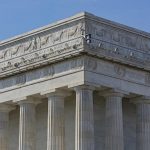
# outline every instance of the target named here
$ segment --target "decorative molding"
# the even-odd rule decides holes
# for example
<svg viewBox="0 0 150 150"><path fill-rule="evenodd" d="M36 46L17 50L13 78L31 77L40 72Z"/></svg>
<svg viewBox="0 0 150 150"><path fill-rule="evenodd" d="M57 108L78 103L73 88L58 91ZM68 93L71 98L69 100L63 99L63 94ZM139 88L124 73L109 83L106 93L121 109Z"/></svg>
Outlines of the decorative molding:
<svg viewBox="0 0 150 150"><path fill-rule="evenodd" d="M119 26L113 27L107 23L107 24L94 21L95 20L88 20L86 16L84 19L76 20L69 23L64 24L55 28L38 33L36 35L32 35L14 42L7 44L0 45L0 78L5 77L19 73L51 63L65 58L72 57L72 55L77 55L81 52L87 52L98 57L107 59L134 66L141 69L150 70L150 58L149 54L150 48L150 38L132 32L127 32L127 30L120 29ZM95 71L98 67L96 62L92 62L92 60L88 60L85 64L85 68L90 68ZM124 68L120 68L118 65L113 68L118 76L123 77L125 73ZM91 43L87 44L84 38L86 34L91 34L92 38ZM25 82L23 77L18 77L18 83L22 84ZM72 63L70 67L77 65Z"/></svg>
<svg viewBox="0 0 150 150"><path fill-rule="evenodd" d="M140 68L142 68L146 70L150 70L150 38L141 36L137 34L137 35L126 31L117 29L105 24L99 23L97 23L93 21L88 21L87 23L87 27L86 34L91 34L91 43L86 43L86 50L90 52L90 54L97 55L100 57L104 57L107 59L117 61Z"/></svg>
<svg viewBox="0 0 150 150"><path fill-rule="evenodd" d="M141 36L137 34L133 34L133 33L118 29L105 24L89 21L87 24L88 24L88 33L89 31L91 35L92 33L92 37L98 40L100 39L101 40L107 41L113 43L117 45L120 45L126 47L130 49L134 49L142 51L150 51L150 38L148 38Z"/></svg>
<svg viewBox="0 0 150 150"><path fill-rule="evenodd" d="M24 55L30 53L34 51L34 52L44 48L47 47L53 46L59 43L71 40L72 39L79 37L82 35L83 22L80 22L76 25L62 29L63 27L57 31L49 31L45 36L44 32L42 35L37 35L33 36L18 44L14 44L13 46L9 46L6 48L0 47L0 62Z"/></svg>
<svg viewBox="0 0 150 150"><path fill-rule="evenodd" d="M147 78L147 74L146 72L142 70L138 70L134 68L128 67L127 66L115 63L109 62L107 60L97 59L99 58L90 57L86 56L88 57L85 57L85 61L84 66L85 70L95 72L96 74L100 74L105 75L110 77L119 79L124 80L130 82L139 84L147 86L146 85L148 84L145 82L146 76ZM88 64L90 60L90 64L92 63L92 65L89 65Z"/></svg>
<svg viewBox="0 0 150 150"><path fill-rule="evenodd" d="M26 84L31 82L40 80L45 78L45 79L49 78L50 79L56 76L63 75L64 73L64 75L68 73L76 71L81 70L83 69L85 60L84 57L79 58L65 61L66 62L63 62L55 64L51 64L51 65L40 68L38 68L33 70L29 70L28 72L18 74L14 76L8 78L2 79L0 79L0 89L3 89L14 86L22 86Z"/></svg>
<svg viewBox="0 0 150 150"><path fill-rule="evenodd" d="M126 68L120 65L116 64L114 66L114 70L116 74L120 77L124 77L126 72Z"/></svg>
<svg viewBox="0 0 150 150"><path fill-rule="evenodd" d="M107 90L103 90L98 93L100 96L104 96L105 98L108 97L112 97L110 96L115 97L113 96L118 97L124 97L125 95L129 95L129 93L128 92L117 89L105 89Z"/></svg>
<svg viewBox="0 0 150 150"><path fill-rule="evenodd" d="M74 40L59 44L55 46L42 49L38 51L29 53L30 54L25 55L5 61L0 63L0 71L1 75L0 76L7 74L8 71L14 73L16 71L20 71L23 67L26 71L28 68L28 66L31 66L31 68L35 67L36 65L39 66L40 64L40 63L44 62L44 64L50 62L51 60L54 61L56 56L57 57L61 58L62 56L62 55L66 54L66 55L74 53L82 48L82 38L77 38L79 39L74 39ZM73 48L76 47L76 49Z"/></svg>
<svg viewBox="0 0 150 150"><path fill-rule="evenodd" d="M150 73L146 73L145 79L145 83L150 85Z"/></svg>
<svg viewBox="0 0 150 150"><path fill-rule="evenodd" d="M96 60L89 57L85 57L84 64L85 69L88 70L96 71L97 67L97 63L98 63Z"/></svg>
<svg viewBox="0 0 150 150"><path fill-rule="evenodd" d="M55 58L64 58L65 55L70 55L76 53L81 49L83 48L83 42L82 31L84 27L84 23L80 21L81 22L77 21L72 24L66 25L63 26L57 29L58 28L45 32L47 33L43 33L36 35L32 36L29 38L23 40L25 41L19 42L19 41L14 43L13 45L11 44L7 46L1 46L0 49L0 77L6 76L8 74L13 74L16 72L21 72L22 68L24 70L32 69L34 67L47 63L52 62L50 61L55 61Z"/></svg>

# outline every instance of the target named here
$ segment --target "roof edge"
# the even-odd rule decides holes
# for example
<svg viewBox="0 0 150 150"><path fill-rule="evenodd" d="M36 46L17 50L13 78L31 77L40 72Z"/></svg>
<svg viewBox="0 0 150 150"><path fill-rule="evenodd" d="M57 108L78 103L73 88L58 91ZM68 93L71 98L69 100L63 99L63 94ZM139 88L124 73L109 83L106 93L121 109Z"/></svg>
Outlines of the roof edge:
<svg viewBox="0 0 150 150"><path fill-rule="evenodd" d="M135 34L145 37L150 38L150 33L139 29L122 24L117 22L113 21L100 17L97 16L91 13L84 11L82 12L80 12L72 16L68 17L64 19L59 20L39 28L31 30L31 31L23 33L7 39L0 41L0 46L14 42L18 40L19 40L35 35L44 31L46 31L62 25L67 23L72 22L76 20L83 19L83 18L88 19L105 24L113 27L116 28L129 32Z"/></svg>
<svg viewBox="0 0 150 150"><path fill-rule="evenodd" d="M24 33L11 37L7 39L5 39L1 41L0 42L0 46L4 46L3 45L11 43L16 41L19 40L29 37L33 35L35 35L44 31L46 31L50 29L52 29L56 27L60 26L64 24L72 22L76 20L79 20L85 17L88 14L85 12L81 12L79 13L78 13L72 16L68 17L64 19L59 20L49 24L42 27L37 28L30 31L28 31Z"/></svg>
<svg viewBox="0 0 150 150"><path fill-rule="evenodd" d="M84 14L85 18L96 21L96 22L100 22L104 24L106 24L113 27L118 28L122 30L124 30L132 33L141 35L142 36L150 38L150 33L136 28L128 26L129 25L124 25L124 24L109 20L110 19L106 19L102 17L100 17L88 12L84 12Z"/></svg>

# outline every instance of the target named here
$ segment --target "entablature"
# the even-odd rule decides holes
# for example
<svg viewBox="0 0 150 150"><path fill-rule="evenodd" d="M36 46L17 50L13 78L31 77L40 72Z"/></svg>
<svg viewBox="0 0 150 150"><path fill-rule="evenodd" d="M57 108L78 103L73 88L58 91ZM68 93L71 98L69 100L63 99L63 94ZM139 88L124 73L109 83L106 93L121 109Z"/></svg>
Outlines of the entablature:
<svg viewBox="0 0 150 150"><path fill-rule="evenodd" d="M89 35L87 40L86 47L87 52L91 54L91 55L95 55L101 58L107 59L125 64L149 71L150 69L150 34L130 27L101 18L95 16L90 14L87 14L87 16L85 20L86 30L84 34Z"/></svg>
<svg viewBox="0 0 150 150"><path fill-rule="evenodd" d="M83 33L85 29L84 20L84 15L80 14L68 19L63 20L44 28L34 31L13 39L6 41L0 43L0 78L5 77L9 75L14 75L14 74L40 67L47 64L52 63L71 57L80 53L80 51L83 51Z"/></svg>
<svg viewBox="0 0 150 150"><path fill-rule="evenodd" d="M11 39L6 41L0 42L0 78L1 78L20 73L36 68L56 62L71 58L78 55L87 54L93 55L99 58L117 62L131 66L137 68L148 71L150 71L150 34L139 30L115 23L111 21L101 18L95 16L88 13L81 13L74 16L45 27L30 32ZM87 35L91 35L87 38L87 37Z"/></svg>

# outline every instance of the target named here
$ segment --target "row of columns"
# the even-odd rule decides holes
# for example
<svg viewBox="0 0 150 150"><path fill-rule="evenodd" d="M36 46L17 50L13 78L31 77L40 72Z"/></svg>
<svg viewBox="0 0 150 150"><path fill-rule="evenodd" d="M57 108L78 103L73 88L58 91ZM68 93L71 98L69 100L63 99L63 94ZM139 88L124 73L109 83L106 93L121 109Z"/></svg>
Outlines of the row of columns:
<svg viewBox="0 0 150 150"><path fill-rule="evenodd" d="M88 86L80 86L73 89L76 91L76 103L75 134L75 150L94 150L94 131L93 108L93 90L95 89ZM111 90L103 93L103 95L106 99L106 121L105 144L105 150L124 150L123 129L122 101L123 95L122 93ZM46 95L48 99L48 118L47 141L47 150L65 150L65 146L64 139L65 135L64 116L64 98L68 95L61 91L51 93L47 93ZM19 150L36 150L35 143L35 132L36 134L35 127L36 122L35 119L35 106L41 102L32 98L28 98L28 99L20 101L18 104L20 105L20 115L19 138ZM136 150L150 150L150 105L147 99L142 99L136 101L137 109L137 145ZM9 112L15 108L7 104L1 104L0 107L0 150L8 150L8 133Z"/></svg>

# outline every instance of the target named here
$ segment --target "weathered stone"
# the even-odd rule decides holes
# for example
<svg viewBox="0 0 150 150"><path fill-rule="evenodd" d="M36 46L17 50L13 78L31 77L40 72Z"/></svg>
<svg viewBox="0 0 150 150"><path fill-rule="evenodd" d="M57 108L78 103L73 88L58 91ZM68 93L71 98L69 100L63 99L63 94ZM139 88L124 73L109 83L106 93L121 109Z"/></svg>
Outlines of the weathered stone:
<svg viewBox="0 0 150 150"><path fill-rule="evenodd" d="M75 87L76 95L76 110L75 135L75 150L94 150L94 128L93 111L93 89L90 87L82 86L78 86L80 87Z"/></svg>
<svg viewBox="0 0 150 150"><path fill-rule="evenodd" d="M135 97L150 97L150 57L149 53L150 47L150 34L145 32L112 22L102 18L97 17L85 12L47 26L16 37L0 42L0 137L0 149L5 150L16 150L19 146L19 150L114 150L150 150L149 140L150 136L149 131L149 105L144 99L136 100L137 105L130 103L130 99L135 102ZM6 106L13 107L11 106L18 105L16 110L10 113ZM43 102L36 107L39 98ZM68 98L67 95L72 92L74 93ZM97 93L101 92L100 97Z"/></svg>

